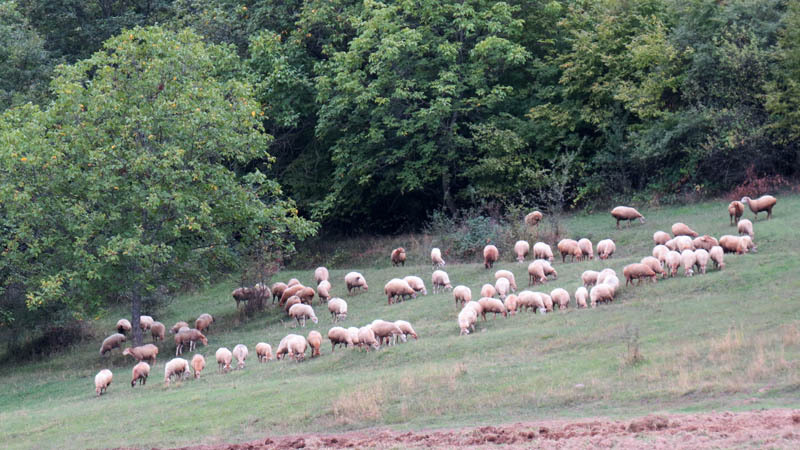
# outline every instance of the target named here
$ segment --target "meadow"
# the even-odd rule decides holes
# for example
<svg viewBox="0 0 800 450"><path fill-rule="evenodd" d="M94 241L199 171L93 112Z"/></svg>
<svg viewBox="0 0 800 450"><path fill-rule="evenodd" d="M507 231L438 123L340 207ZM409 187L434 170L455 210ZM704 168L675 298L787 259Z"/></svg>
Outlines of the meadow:
<svg viewBox="0 0 800 450"><path fill-rule="evenodd" d="M341 348L332 353L328 340L323 341L322 356L305 362L273 361L259 365L254 346L261 340L275 347L283 336L318 329L324 336L333 324L326 308L315 301L319 323L299 329L276 307L247 318L237 312L230 293L236 285L233 279L176 299L153 316L168 327L208 311L216 320L207 336L210 345L198 347L208 364L200 379L163 385L163 370L176 349L169 334L145 387L130 388L130 375L134 360L117 350L103 358L97 354L102 337L34 362L17 363L11 354L0 368L0 435L6 437L1 445L16 448L159 446L239 442L294 432L331 432L383 426L399 430L507 423L547 418L630 417L656 412L695 412L800 406L800 241L800 195L781 195L771 221L762 214L754 223L757 254L726 255L726 269L688 278L682 276L620 289L614 303L587 310L570 309L546 314L521 313L508 318L479 320L476 333L460 337L452 293L433 294L426 255L412 255L416 265L390 267L388 247L382 263L331 270L332 294L348 301L349 315L343 326L362 326L376 319L411 321L420 340L368 352ZM672 222L683 221L703 235L737 234L727 218L726 201L716 200L692 205L641 210L648 220L618 230L608 212L572 215L562 222L570 238L614 239L618 250L609 261L554 262L559 278L534 289L548 292L562 286L573 296L583 270L611 267L621 276L623 266L650 254L655 230L669 231ZM527 288L527 265L515 262L511 248L501 248L501 261L489 272L480 262L446 265L453 286L467 284L475 297L484 283L493 282L495 269L513 270L520 290ZM429 295L389 306L382 291L386 280L413 274L424 278ZM251 350L245 369L218 374L213 352L222 345L231 348L241 342ZM353 269L365 275L371 290L348 297L342 277ZM102 367L114 371L114 381L105 396L95 397L93 377ZM99 337L113 332L116 319L130 315L119 309L95 321ZM313 286L312 268L279 272L272 281L295 278Z"/></svg>

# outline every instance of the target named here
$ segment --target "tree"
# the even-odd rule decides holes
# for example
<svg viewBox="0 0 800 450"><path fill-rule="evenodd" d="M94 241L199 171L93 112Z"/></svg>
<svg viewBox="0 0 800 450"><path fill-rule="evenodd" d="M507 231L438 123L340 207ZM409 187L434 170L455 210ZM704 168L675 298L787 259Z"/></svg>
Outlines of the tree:
<svg viewBox="0 0 800 450"><path fill-rule="evenodd" d="M44 41L30 26L27 20L18 10L16 2L1 0L0 5L0 68L0 110L30 101L41 104L47 96L47 85L49 81L50 65L49 55L44 49Z"/></svg>
<svg viewBox="0 0 800 450"><path fill-rule="evenodd" d="M92 317L110 298L119 297L130 303L136 343L140 343L139 317L162 288L172 288L188 277L218 273L233 266L248 249L265 243L290 250L294 241L313 234L316 225L299 217L291 201L283 198L280 186L258 171L242 174L242 168L253 159L269 159L260 122L261 112L249 85L238 80L240 61L230 46L207 45L192 31L171 32L159 27L135 28L109 40L89 59L58 68L53 87L57 98L45 112L32 107L9 111L0 124L2 179L0 198L5 225L2 236L5 252L0 271L9 282L23 283L26 304L30 311L60 303L75 318Z"/></svg>

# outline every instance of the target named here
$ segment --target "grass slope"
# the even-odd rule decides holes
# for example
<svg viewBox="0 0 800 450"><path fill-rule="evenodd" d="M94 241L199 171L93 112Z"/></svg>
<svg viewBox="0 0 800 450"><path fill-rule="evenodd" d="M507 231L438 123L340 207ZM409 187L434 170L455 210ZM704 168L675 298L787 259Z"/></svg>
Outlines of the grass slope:
<svg viewBox="0 0 800 450"><path fill-rule="evenodd" d="M198 349L209 363L201 379L163 386L164 365L175 351L173 343L159 344L161 353L146 387L129 388L131 362L116 350L112 357L98 357L99 342L80 346L48 360L0 369L0 432L7 447L47 447L171 446L195 443L227 443L292 432L330 432L382 425L407 429L498 423L556 417L630 416L657 411L707 411L799 406L800 311L797 293L800 289L800 245L795 225L800 223L800 195L781 197L772 220L754 222L759 253L740 256L726 255L727 270L622 289L613 305L541 315L525 313L509 318L479 322L477 334L459 337L452 293L438 293L388 307L381 287L390 278L417 273L430 286L431 267L353 267L369 280L371 292L347 298L342 280L346 270L331 271L333 294L347 299L350 313L345 326L361 326L377 318L410 320L421 339L371 353L341 349L332 354L326 340L321 358L299 364L288 362L257 363L254 347L261 340L276 346L281 337L295 331L284 315L272 310L245 321L236 314L230 294L233 283L222 283L198 294L180 297L156 317L168 326L207 311L218 319L209 335L209 346ZM644 212L649 221L616 231L608 213L572 217L565 221L572 237L613 238L619 250L609 262L555 263L560 277L539 290L563 287L573 294L583 270L611 266L621 275L622 266L651 253L653 232L681 220L700 232L717 236L736 233L728 224L726 202L718 201ZM252 351L246 369L218 375L213 354L220 345L230 347L244 342ZM447 266L453 284L467 284L475 293L494 276L477 263ZM526 266L512 261L511 249L501 249L501 262L495 267L513 270L521 290L527 285ZM109 367L115 378L106 396L94 397L93 377L99 369ZM275 278L312 283L313 270L282 272ZM332 324L325 308L315 305L321 323L301 331L317 328L325 337ZM637 344L644 361L628 364L629 346ZM98 326L112 332L116 316L100 320Z"/></svg>

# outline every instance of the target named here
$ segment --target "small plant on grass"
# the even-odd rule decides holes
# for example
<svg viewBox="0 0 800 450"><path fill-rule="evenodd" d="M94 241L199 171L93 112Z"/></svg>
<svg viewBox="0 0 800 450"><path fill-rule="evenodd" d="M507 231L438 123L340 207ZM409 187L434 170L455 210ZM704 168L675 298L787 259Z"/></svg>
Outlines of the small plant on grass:
<svg viewBox="0 0 800 450"><path fill-rule="evenodd" d="M639 344L639 330L637 326L629 324L625 326L624 339L627 345L626 348L626 352L624 356L624 364L628 366L635 366L644 360L644 358L640 351Z"/></svg>

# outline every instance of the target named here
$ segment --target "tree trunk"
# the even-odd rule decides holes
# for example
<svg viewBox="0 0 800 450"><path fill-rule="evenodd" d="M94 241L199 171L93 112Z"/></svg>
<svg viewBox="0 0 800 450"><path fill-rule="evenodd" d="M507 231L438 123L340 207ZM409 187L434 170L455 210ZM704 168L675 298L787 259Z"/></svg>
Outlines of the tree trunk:
<svg viewBox="0 0 800 450"><path fill-rule="evenodd" d="M131 298L131 306L132 320L131 320L133 340L133 346L138 346L142 345L143 339L143 333L140 325L141 305L142 303L140 294L138 288L134 288Z"/></svg>
<svg viewBox="0 0 800 450"><path fill-rule="evenodd" d="M442 174L442 179L443 201L444 205L448 210L451 215L455 214L456 210L451 191L451 183L450 185L451 177L449 172L446 168Z"/></svg>

